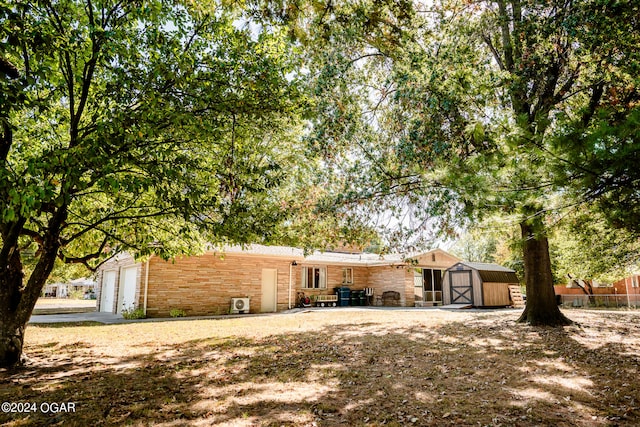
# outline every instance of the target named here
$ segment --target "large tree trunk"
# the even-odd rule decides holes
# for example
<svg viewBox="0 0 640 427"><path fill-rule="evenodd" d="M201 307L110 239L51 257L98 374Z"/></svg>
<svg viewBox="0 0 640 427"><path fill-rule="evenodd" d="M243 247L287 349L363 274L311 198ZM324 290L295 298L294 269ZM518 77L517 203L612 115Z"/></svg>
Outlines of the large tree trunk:
<svg viewBox="0 0 640 427"><path fill-rule="evenodd" d="M23 280L19 255L16 250L16 255L12 256L12 261L6 266L0 274L0 367L6 368L15 366L21 362L26 325L29 319L44 285L52 268L43 269L40 261L25 286L23 286ZM53 265L54 254L46 254L47 264Z"/></svg>
<svg viewBox="0 0 640 427"><path fill-rule="evenodd" d="M26 283L23 278L21 254L18 245L19 231L26 221L23 219L3 229L10 231L3 233L2 240L3 245L0 249L0 367L12 367L20 363L22 355L25 329L32 312L44 286L53 268L60 247L59 238L60 226L67 216L67 210L65 206L56 212L48 223L50 232L46 237L40 247L41 254Z"/></svg>
<svg viewBox="0 0 640 427"><path fill-rule="evenodd" d="M26 326L26 322L19 321L15 318L8 319L5 315L4 311L5 307L2 307L3 315L2 323L0 326L0 368L8 368L19 364L21 361L24 339L24 334ZM5 305L3 301L2 305Z"/></svg>
<svg viewBox="0 0 640 427"><path fill-rule="evenodd" d="M523 221L520 225L523 239L524 267L527 296L526 307L518 322L534 325L557 326L568 325L573 322L563 315L558 307L555 296L547 236L540 218Z"/></svg>
<svg viewBox="0 0 640 427"><path fill-rule="evenodd" d="M14 247L7 263L3 265L0 271L0 367L9 367L19 363L22 353L25 326L30 314L23 313L21 309L23 276L19 251Z"/></svg>

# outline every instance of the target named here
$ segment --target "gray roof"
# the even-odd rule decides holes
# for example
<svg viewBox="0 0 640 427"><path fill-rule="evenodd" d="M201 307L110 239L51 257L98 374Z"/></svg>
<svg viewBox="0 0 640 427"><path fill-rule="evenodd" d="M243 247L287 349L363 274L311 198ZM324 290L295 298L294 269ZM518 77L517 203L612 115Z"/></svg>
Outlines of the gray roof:
<svg viewBox="0 0 640 427"><path fill-rule="evenodd" d="M496 264L489 263L471 262L463 261L459 263L461 263L474 269L480 271L485 271L508 272L515 272L515 270Z"/></svg>
<svg viewBox="0 0 640 427"><path fill-rule="evenodd" d="M321 252L317 251L303 259L303 263L332 264L359 265L367 266L384 265L391 265L401 263L403 263L403 259L402 255L396 254L382 255L367 253L351 254L328 252Z"/></svg>
<svg viewBox="0 0 640 427"><path fill-rule="evenodd" d="M210 249L217 252L258 255L272 256L291 257L300 258L304 257L304 251L298 248L285 246L270 246L255 244L251 244L247 245L226 245L221 248L212 247Z"/></svg>
<svg viewBox="0 0 640 427"><path fill-rule="evenodd" d="M383 255L370 253L354 253L331 252L316 251L306 256L303 250L295 247L279 246L270 246L255 244L248 245L227 245L219 248L211 247L209 249L216 252L239 254L262 255L266 256L289 257L293 258L304 264L321 264L375 266L405 264L408 257L402 254L387 254ZM439 250L440 249L417 254L412 254L412 257Z"/></svg>
<svg viewBox="0 0 640 427"><path fill-rule="evenodd" d="M489 263L468 262L464 261L455 264L447 270L455 270L457 266L463 265L470 268L478 271L483 282L508 283L519 283L519 280L514 270L497 264Z"/></svg>

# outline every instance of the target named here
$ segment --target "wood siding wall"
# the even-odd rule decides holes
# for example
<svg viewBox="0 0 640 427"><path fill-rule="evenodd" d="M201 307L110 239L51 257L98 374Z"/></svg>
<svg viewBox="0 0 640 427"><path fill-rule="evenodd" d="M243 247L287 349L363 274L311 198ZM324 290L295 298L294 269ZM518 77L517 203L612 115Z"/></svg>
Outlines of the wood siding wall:
<svg viewBox="0 0 640 427"><path fill-rule="evenodd" d="M471 271L471 275L473 294L473 305L478 306L483 306L482 281L479 274L477 270L470 269L465 266L465 268L461 270L454 270L457 271ZM452 303L451 287L451 283L449 271L445 271L443 279L443 305L447 305Z"/></svg>
<svg viewBox="0 0 640 427"><path fill-rule="evenodd" d="M504 306L511 305L511 302L508 288L509 284L507 283L484 282L482 286L483 288L483 305L487 307Z"/></svg>

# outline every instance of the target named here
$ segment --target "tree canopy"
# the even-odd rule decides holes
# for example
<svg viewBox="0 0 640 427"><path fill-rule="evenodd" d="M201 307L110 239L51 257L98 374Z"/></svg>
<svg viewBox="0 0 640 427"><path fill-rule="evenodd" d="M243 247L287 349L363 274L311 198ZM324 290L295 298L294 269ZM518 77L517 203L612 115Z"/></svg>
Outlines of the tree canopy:
<svg viewBox="0 0 640 427"><path fill-rule="evenodd" d="M536 324L564 324L568 322L555 305L548 237L554 226L554 217L588 204L597 205L610 224L632 228L637 224L634 201L638 194L636 174L630 169L638 150L634 129L638 92L638 6L635 2L598 0L584 2L499 0L495 1L440 1L427 4L404 2L313 3L305 12L314 19L298 19L313 54L310 67L315 73L318 111L313 144L332 167L327 180L336 185L336 199L366 222L382 211L405 215L410 206L420 220L409 225L408 230L415 233L417 226L436 227L446 232L488 216L501 215L510 222L520 225L528 304L521 320Z"/></svg>
<svg viewBox="0 0 640 427"><path fill-rule="evenodd" d="M0 3L0 127L0 230L1 239L0 258L0 365L14 364L20 355L24 326L56 259L94 267L123 249L138 255L154 253L167 258L181 252L198 251L201 243L267 242L277 238L278 226L288 215L294 180L302 178L305 166L298 151L301 97L295 81L296 58L284 34L276 28L260 31L242 23L242 13L217 4L191 8L190 2L65 0L56 2L13 1Z"/></svg>

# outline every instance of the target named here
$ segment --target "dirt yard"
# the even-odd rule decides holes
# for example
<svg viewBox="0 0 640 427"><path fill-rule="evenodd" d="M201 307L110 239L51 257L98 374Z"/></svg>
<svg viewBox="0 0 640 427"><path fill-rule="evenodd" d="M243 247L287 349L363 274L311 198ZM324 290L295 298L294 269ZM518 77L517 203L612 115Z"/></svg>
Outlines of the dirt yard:
<svg viewBox="0 0 640 427"><path fill-rule="evenodd" d="M640 313L567 311L568 316L579 323L563 329L536 328L515 324L518 311L506 310L492 312L424 310L406 311L329 311L218 320L191 320L112 325L31 325L27 329L26 352L31 360L27 367L13 372L0 371L0 402L14 403L0 411L0 423L11 426L105 426L116 425L203 426L216 425L377 426L381 425L530 426L631 426L640 425Z"/></svg>

